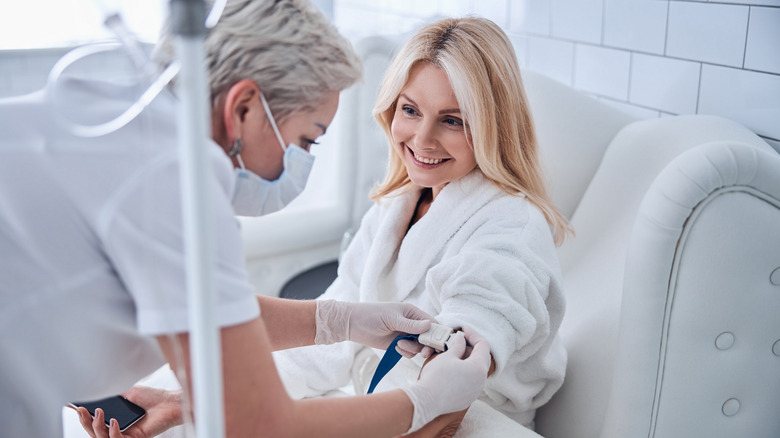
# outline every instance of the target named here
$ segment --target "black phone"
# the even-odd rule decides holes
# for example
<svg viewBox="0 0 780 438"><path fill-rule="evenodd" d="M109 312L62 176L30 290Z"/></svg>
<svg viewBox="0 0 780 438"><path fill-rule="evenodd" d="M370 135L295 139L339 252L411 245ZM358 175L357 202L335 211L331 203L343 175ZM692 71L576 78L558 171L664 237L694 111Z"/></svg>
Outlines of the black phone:
<svg viewBox="0 0 780 438"><path fill-rule="evenodd" d="M73 402L68 404L74 407L85 407L94 418L96 408L103 409L106 426L110 426L110 418L116 419L122 432L123 432L143 417L146 413L143 408L123 397L117 395L103 399L89 402Z"/></svg>

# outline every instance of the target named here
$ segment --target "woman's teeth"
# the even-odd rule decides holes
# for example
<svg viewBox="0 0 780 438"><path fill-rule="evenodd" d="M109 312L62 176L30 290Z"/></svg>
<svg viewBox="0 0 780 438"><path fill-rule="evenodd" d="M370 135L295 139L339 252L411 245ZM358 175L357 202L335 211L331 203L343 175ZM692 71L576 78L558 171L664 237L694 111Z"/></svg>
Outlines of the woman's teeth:
<svg viewBox="0 0 780 438"><path fill-rule="evenodd" d="M426 158L419 155L415 152L414 153L414 158L418 161L427 164L437 164L443 161L445 160L443 159L438 159Z"/></svg>

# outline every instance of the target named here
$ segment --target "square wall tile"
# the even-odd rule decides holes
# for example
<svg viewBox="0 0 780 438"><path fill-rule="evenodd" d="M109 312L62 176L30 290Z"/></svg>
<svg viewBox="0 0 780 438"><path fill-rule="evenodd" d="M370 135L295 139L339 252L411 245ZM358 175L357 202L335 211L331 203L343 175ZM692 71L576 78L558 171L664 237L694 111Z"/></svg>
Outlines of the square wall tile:
<svg viewBox="0 0 780 438"><path fill-rule="evenodd" d="M514 1L510 2L510 28L512 32L537 34L547 36L550 34L551 23L551 0L526 0L522 1Z"/></svg>
<svg viewBox="0 0 780 438"><path fill-rule="evenodd" d="M603 0L552 0L552 9L551 34L555 37L581 42L586 42L596 44L601 44L602 24Z"/></svg>
<svg viewBox="0 0 780 438"><path fill-rule="evenodd" d="M489 19L503 28L508 28L509 26L508 5L507 0L492 0L490 1L474 1L472 8L472 13L483 17Z"/></svg>
<svg viewBox="0 0 780 438"><path fill-rule="evenodd" d="M439 13L444 16L450 17L451 16L457 17L466 15L466 14L470 13L472 4L471 0L444 0L439 2Z"/></svg>
<svg viewBox="0 0 780 438"><path fill-rule="evenodd" d="M426 0L422 1L412 2L409 7L405 12L415 16L423 18L436 16L439 12L439 0Z"/></svg>
<svg viewBox="0 0 780 438"><path fill-rule="evenodd" d="M517 58L520 67L524 68L528 66L527 58L528 37L517 35L510 35L509 37L514 49L515 54Z"/></svg>
<svg viewBox="0 0 780 438"><path fill-rule="evenodd" d="M742 67L747 28L749 7L744 6L671 1L669 5L669 15L667 36L666 55L681 58L737 67Z"/></svg>
<svg viewBox="0 0 780 438"><path fill-rule="evenodd" d="M557 80L567 85L571 85L572 81L572 74L574 55L574 43L547 38L535 37L528 37L527 54L528 68L544 74Z"/></svg>
<svg viewBox="0 0 780 438"><path fill-rule="evenodd" d="M630 2L623 0L605 0L604 33L604 45L618 47L643 52L657 54L663 54L666 37L666 27L668 3L656 0L635 0Z"/></svg>
<svg viewBox="0 0 780 438"><path fill-rule="evenodd" d="M575 50L574 87L598 95L626 101L628 97L628 92L630 61L630 52L581 44L577 44Z"/></svg>
<svg viewBox="0 0 780 438"><path fill-rule="evenodd" d="M780 75L770 74L704 64L702 70L702 76L698 109L698 113L719 115L740 122L758 134L764 136L780 140L780 80Z"/></svg>
<svg viewBox="0 0 780 438"><path fill-rule="evenodd" d="M372 10L363 9L341 5L337 3L334 9L334 23L338 27L339 31L354 43L364 38L375 35L395 36L415 31L425 23L425 19L421 18L416 18Z"/></svg>
<svg viewBox="0 0 780 438"><path fill-rule="evenodd" d="M701 64L697 62L673 59L656 56L639 54L635 53L632 57L631 74L631 82L629 94L629 102L675 114L695 114L698 96L699 82Z"/></svg>
<svg viewBox="0 0 780 438"><path fill-rule="evenodd" d="M748 32L744 68L765 71L780 74L780 8L753 7L750 11L750 16Z"/></svg>

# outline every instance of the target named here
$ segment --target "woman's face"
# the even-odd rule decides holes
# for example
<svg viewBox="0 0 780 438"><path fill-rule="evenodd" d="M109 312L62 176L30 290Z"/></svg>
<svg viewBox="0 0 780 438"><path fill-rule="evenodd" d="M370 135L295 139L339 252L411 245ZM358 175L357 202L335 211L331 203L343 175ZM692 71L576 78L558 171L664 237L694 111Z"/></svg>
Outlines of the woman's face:
<svg viewBox="0 0 780 438"><path fill-rule="evenodd" d="M443 70L429 63L420 63L411 70L408 82L401 91L395 110L391 126L391 131L396 151L400 156L413 183L423 187L430 187L435 197L445 185L464 176L476 167L476 160L473 151L469 145L464 127L464 120L448 78Z"/></svg>
<svg viewBox="0 0 780 438"><path fill-rule="evenodd" d="M242 139L243 145L241 156L245 166L250 170L266 180L275 180L280 176L283 170L283 159L284 151L268 120L272 115L267 115L261 104L251 116L247 113L247 122L244 126L244 130ZM278 126L285 147L292 143L308 151L318 138L324 134L332 121L339 103L339 92L333 92L328 94L324 102L315 111L294 113Z"/></svg>

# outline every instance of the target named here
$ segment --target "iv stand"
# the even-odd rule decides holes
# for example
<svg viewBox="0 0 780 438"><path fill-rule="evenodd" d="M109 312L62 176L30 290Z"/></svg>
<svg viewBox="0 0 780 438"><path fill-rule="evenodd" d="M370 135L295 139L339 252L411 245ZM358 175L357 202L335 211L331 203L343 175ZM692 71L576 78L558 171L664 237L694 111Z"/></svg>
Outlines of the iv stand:
<svg viewBox="0 0 780 438"><path fill-rule="evenodd" d="M209 190L206 182L210 169L207 156L208 140L211 136L210 127L208 76L205 67L205 55L203 44L205 33L206 6L203 0L171 0L171 20L173 32L176 37L176 51L181 64L177 85L180 101L178 126L181 163L181 180L184 224L190 336L192 388L196 436L202 438L223 438L225 433L223 399L220 335L213 312L214 306L214 293L212 249L213 235L209 221Z"/></svg>

